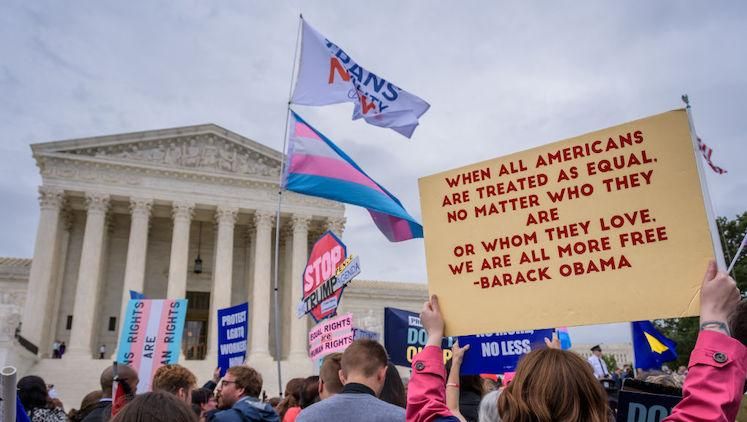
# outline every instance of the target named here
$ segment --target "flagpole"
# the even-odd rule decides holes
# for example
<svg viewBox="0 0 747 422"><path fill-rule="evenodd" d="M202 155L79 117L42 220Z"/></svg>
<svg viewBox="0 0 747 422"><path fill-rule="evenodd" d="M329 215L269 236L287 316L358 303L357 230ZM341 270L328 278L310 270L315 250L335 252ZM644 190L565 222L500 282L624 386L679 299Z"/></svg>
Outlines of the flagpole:
<svg viewBox="0 0 747 422"><path fill-rule="evenodd" d="M282 156L280 172L280 178L278 186L278 200L276 212L275 231L273 290L274 313L275 327L275 342L278 388L279 391L278 396L283 397L283 391L281 365L281 354L282 356L280 329L279 290L279 254L280 232L280 222L282 202L282 195L283 191L282 182L285 170L285 162L289 125L290 107L293 89L293 82L295 77L297 58L303 18L299 13L299 21L297 33L289 91L284 127Z"/></svg>
<svg viewBox="0 0 747 422"><path fill-rule="evenodd" d="M681 98L686 105L686 109L694 154L696 158L696 164L704 200L705 204L705 209L707 217L717 265L720 270L725 270L726 266L722 246L718 236L719 231L716 223L713 203L712 203L709 192L702 161L698 156L697 135L694 126L691 108L688 95L684 94Z"/></svg>
<svg viewBox="0 0 747 422"><path fill-rule="evenodd" d="M744 248L747 243L747 231L746 231L738 249L729 266L726 272L729 273L732 271L742 252Z"/></svg>

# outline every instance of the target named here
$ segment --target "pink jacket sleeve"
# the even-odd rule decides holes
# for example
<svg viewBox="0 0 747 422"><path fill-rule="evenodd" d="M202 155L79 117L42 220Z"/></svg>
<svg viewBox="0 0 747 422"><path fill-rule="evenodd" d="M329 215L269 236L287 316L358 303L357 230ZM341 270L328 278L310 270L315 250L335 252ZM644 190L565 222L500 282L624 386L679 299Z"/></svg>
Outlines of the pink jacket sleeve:
<svg viewBox="0 0 747 422"><path fill-rule="evenodd" d="M453 416L446 404L445 397L445 388L446 372L444 367L442 349L436 346L426 346L421 352L414 357L412 364L412 375L408 385L406 415L406 422L428 422L445 417Z"/></svg>
<svg viewBox="0 0 747 422"><path fill-rule="evenodd" d="M724 334L706 330L699 333L696 345L690 357L688 373L684 384L682 401L673 409L672 414L664 421L734 421L738 413L745 383L745 377L747 373L747 348L740 342Z"/></svg>

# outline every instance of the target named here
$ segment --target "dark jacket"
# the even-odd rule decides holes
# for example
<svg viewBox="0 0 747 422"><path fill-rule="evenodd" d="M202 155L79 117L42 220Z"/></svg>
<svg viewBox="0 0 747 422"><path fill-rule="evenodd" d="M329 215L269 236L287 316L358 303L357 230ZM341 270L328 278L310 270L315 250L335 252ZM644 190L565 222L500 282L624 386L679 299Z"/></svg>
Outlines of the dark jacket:
<svg viewBox="0 0 747 422"><path fill-rule="evenodd" d="M99 402L95 408L81 421L83 422L108 422L111 418L112 402L107 400Z"/></svg>
<svg viewBox="0 0 747 422"><path fill-rule="evenodd" d="M277 414L274 410L271 405L261 402L258 398L250 397L244 397L236 402L231 409L224 410L216 413L209 420L212 422L242 422L246 421L279 422L279 418Z"/></svg>
<svg viewBox="0 0 747 422"><path fill-rule="evenodd" d="M480 395L473 391L467 390L460 391L459 406L460 412L467 421L468 422L478 422L479 407L481 399Z"/></svg>

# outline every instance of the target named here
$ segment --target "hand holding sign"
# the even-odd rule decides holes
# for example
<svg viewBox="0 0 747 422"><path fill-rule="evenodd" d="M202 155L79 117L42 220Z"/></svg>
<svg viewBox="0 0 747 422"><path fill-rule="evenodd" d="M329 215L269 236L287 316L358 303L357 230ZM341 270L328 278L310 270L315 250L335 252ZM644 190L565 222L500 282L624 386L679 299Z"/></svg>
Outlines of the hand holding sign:
<svg viewBox="0 0 747 422"><path fill-rule="evenodd" d="M718 272L715 261L710 260L708 266L701 289L701 310L700 317L701 329L705 329L719 331L729 335L727 323L729 317L735 308L740 299L740 294L735 282L726 272Z"/></svg>
<svg viewBox="0 0 747 422"><path fill-rule="evenodd" d="M441 348L441 346L444 330L444 321L436 295L432 295L429 301L425 302L420 315L420 319L423 326L428 334L428 338L426 346L433 345Z"/></svg>
<svg viewBox="0 0 747 422"><path fill-rule="evenodd" d="M544 340L547 347L547 348L558 349L562 349L561 345L557 332L554 331L552 335L552 340L549 339L545 337Z"/></svg>
<svg viewBox="0 0 747 422"><path fill-rule="evenodd" d="M462 347L459 346L459 341L457 340L452 346L452 365L455 366L461 365L463 361L465 353L471 346L468 344Z"/></svg>

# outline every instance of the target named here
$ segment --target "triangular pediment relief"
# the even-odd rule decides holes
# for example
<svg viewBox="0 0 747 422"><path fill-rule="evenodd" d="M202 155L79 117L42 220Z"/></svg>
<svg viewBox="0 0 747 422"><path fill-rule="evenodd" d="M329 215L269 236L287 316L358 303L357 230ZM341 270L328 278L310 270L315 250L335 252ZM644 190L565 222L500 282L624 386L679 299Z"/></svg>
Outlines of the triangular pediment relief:
<svg viewBox="0 0 747 422"><path fill-rule="evenodd" d="M188 171L196 171L265 178L278 178L280 174L280 154L264 146L234 134L230 137L211 131L203 131L203 133L179 133L172 135L160 133L160 136L137 140L127 139L127 135L115 135L111 137L92 138L34 145L36 154L45 155L74 157L84 159L88 158L124 164L145 165L166 169L176 169ZM116 141L111 140L116 137Z"/></svg>

